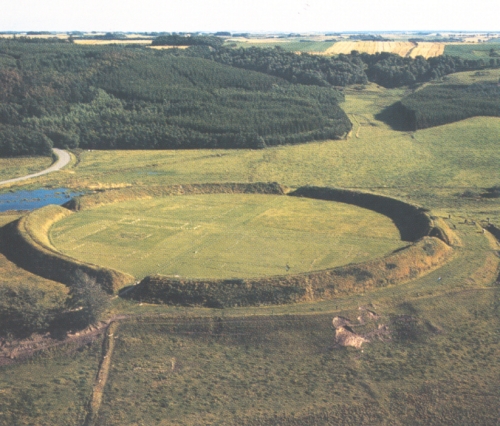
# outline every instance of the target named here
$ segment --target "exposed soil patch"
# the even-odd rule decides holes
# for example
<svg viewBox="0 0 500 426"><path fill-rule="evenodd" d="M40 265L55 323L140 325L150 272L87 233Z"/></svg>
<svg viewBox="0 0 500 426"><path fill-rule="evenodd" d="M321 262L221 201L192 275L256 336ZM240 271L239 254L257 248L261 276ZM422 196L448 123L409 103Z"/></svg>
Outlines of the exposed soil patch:
<svg viewBox="0 0 500 426"><path fill-rule="evenodd" d="M359 307L360 313L356 321L352 321L348 318L338 316L333 318L332 323L335 330L334 341L337 346L351 346L359 349L364 344L376 340L387 341L391 339L391 328L388 324L388 319L365 307ZM357 332L354 330L360 328L363 330Z"/></svg>
<svg viewBox="0 0 500 426"><path fill-rule="evenodd" d="M69 352L87 344L91 343L105 331L110 323L113 321L125 318L125 316L116 316L106 321L100 322L98 324L92 325L82 330L68 332L63 338L59 338L48 332L43 334L34 334L28 338L22 339L18 339L0 338L0 366L8 365L20 362L30 358L36 354L52 348L69 345L68 350Z"/></svg>

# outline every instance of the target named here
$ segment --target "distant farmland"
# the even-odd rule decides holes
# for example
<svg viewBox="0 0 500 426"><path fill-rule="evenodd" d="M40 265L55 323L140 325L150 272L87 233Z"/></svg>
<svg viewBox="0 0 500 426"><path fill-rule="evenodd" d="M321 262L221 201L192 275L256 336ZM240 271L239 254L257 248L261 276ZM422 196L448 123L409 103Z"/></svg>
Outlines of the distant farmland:
<svg viewBox="0 0 500 426"><path fill-rule="evenodd" d="M90 45L98 45L121 44L130 44L147 45L151 45L151 39L134 40L132 39L111 39L107 40L103 39L75 39L74 42L75 44Z"/></svg>
<svg viewBox="0 0 500 426"><path fill-rule="evenodd" d="M324 52L326 55L349 54L352 50L356 50L362 53L374 54L376 53L387 52L397 54L404 57L406 56L415 57L420 55L426 58L438 56L442 55L444 51L444 43L422 42L423 43L402 42L392 42L370 41L342 41L336 43Z"/></svg>

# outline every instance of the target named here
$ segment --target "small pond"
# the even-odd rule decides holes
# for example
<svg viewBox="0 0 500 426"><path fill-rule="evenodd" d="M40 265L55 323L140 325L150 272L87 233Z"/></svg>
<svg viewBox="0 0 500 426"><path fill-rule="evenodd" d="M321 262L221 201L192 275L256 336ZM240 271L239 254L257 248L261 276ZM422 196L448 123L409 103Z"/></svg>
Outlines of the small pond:
<svg viewBox="0 0 500 426"><path fill-rule="evenodd" d="M70 199L74 197L82 194L82 192L75 192L65 188L48 189L44 188L34 190L10 192L0 194L0 212L11 210L33 210L44 206L50 204L62 205Z"/></svg>

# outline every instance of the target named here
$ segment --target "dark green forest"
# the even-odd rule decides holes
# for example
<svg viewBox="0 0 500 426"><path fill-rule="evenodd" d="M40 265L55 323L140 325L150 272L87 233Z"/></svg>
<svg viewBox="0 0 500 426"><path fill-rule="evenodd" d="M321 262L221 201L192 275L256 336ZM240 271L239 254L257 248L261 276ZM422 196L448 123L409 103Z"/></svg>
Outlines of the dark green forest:
<svg viewBox="0 0 500 426"><path fill-rule="evenodd" d="M152 42L152 46L160 46L164 45L173 46L210 46L216 48L221 47L224 41L224 40L218 37L214 36L197 36L189 37L178 35L172 34L174 35L163 35L155 38ZM227 35L223 33L219 33L219 35Z"/></svg>
<svg viewBox="0 0 500 426"><path fill-rule="evenodd" d="M260 73L239 69L197 57L181 57L147 49L116 46L79 46L69 43L45 43L35 44L16 41L1 41L0 46L0 129L2 136L1 155L47 154L51 143L58 147L106 149L236 148L261 148L271 145L301 143L313 140L340 138L350 130L351 124L338 104L344 96L333 88L325 90L318 87L292 84L282 79ZM33 139L30 152L26 146L27 139Z"/></svg>
<svg viewBox="0 0 500 426"><path fill-rule="evenodd" d="M458 121L475 116L493 116L500 117L500 86L495 83L478 83L470 85L432 85L415 92L393 106L397 119L409 129L414 130L422 129Z"/></svg>
<svg viewBox="0 0 500 426"><path fill-rule="evenodd" d="M94 149L257 148L345 137L352 125L339 105L343 101L342 87L353 84L363 85L371 81L386 87L411 86L459 71L486 68L482 60L466 60L445 56L427 60L421 57L413 59L385 53L372 55L357 53L328 57L287 52L280 48L264 49L257 48L235 49L221 47L218 37L186 37L172 35L156 37L154 44L191 45L189 49L154 50L135 45L87 46L58 41L32 42L29 38L0 40L0 156L50 154L51 147ZM425 118L421 113L417 126L441 124L440 119Z"/></svg>

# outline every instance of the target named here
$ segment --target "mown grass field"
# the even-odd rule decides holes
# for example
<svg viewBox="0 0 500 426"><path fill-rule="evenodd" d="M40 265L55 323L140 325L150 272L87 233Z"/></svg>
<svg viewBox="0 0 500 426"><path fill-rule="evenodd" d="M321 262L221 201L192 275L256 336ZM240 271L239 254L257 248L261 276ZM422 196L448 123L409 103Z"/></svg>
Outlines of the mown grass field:
<svg viewBox="0 0 500 426"><path fill-rule="evenodd" d="M50 238L53 244L64 253L81 260L127 272L139 278L156 273L202 278L223 278L289 274L334 267L344 264L364 261L385 255L404 245L397 229L388 218L369 210L344 204L304 198L265 195L215 194L209 195L171 197L118 203L76 213L56 223L51 229Z"/></svg>

